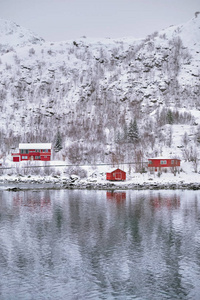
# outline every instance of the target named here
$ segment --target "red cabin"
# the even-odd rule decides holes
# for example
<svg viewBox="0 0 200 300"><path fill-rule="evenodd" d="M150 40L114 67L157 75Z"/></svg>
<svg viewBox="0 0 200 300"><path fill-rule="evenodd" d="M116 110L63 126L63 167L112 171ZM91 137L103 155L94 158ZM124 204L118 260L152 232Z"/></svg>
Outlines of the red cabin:
<svg viewBox="0 0 200 300"><path fill-rule="evenodd" d="M28 160L37 161L50 161L51 159L51 143L23 143L19 144L19 153L12 153L13 158L13 162L28 161Z"/></svg>
<svg viewBox="0 0 200 300"><path fill-rule="evenodd" d="M110 173L106 173L106 180L115 181L122 181L126 180L126 172L125 172L120 169L117 169L115 170Z"/></svg>
<svg viewBox="0 0 200 300"><path fill-rule="evenodd" d="M172 158L168 159L164 158L152 158L148 160L148 168L150 168L150 171L159 171L163 169L164 168L172 168L172 170L178 170L180 166L180 159Z"/></svg>

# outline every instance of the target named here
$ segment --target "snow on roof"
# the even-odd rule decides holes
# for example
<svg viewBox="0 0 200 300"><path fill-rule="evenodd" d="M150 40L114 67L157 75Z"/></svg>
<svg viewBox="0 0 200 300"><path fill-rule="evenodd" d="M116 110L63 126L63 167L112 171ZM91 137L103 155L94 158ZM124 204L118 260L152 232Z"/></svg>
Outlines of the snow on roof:
<svg viewBox="0 0 200 300"><path fill-rule="evenodd" d="M153 158L149 158L149 160L161 159L164 160L170 159L175 160L175 159L180 160L179 158L173 157L155 157Z"/></svg>
<svg viewBox="0 0 200 300"><path fill-rule="evenodd" d="M51 149L51 143L20 143L19 145L19 149Z"/></svg>
<svg viewBox="0 0 200 300"><path fill-rule="evenodd" d="M114 168L108 168L110 169L106 172L108 173L112 173L117 170L119 170L123 172L126 172L124 171L120 168L116 167L117 168L112 167Z"/></svg>

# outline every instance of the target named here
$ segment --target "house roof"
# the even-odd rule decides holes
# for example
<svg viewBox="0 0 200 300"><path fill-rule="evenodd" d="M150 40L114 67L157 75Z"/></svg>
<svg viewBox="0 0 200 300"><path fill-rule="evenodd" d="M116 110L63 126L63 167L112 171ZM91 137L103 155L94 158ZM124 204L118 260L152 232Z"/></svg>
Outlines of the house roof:
<svg viewBox="0 0 200 300"><path fill-rule="evenodd" d="M121 171L119 172L127 173L119 168L113 168L111 169L110 169L108 173L112 173L116 171L117 170Z"/></svg>
<svg viewBox="0 0 200 300"><path fill-rule="evenodd" d="M159 160L157 159L162 160L181 160L177 158L161 157L155 157L153 158L147 158L150 160Z"/></svg>
<svg viewBox="0 0 200 300"><path fill-rule="evenodd" d="M19 145L19 149L51 149L51 143L20 143Z"/></svg>

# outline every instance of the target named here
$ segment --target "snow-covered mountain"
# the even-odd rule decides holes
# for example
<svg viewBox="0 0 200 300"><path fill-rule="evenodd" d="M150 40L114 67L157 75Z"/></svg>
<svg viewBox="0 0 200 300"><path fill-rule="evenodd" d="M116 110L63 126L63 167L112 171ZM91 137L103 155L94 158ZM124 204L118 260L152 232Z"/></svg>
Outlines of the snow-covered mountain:
<svg viewBox="0 0 200 300"><path fill-rule="evenodd" d="M2 49L3 45L5 48L8 47L24 46L30 44L40 44L45 41L44 40L28 30L20 26L13 22L8 21L3 19L0 19L0 44Z"/></svg>
<svg viewBox="0 0 200 300"><path fill-rule="evenodd" d="M0 128L1 152L3 156L8 155L12 148L17 147L19 142L54 142L60 133L62 140L62 150L59 156L73 163L89 163L100 162L145 160L149 156L161 155L176 156L187 159L193 159L198 153L198 145L200 138L200 15L196 14L190 21L179 26L173 26L139 40L129 38L119 39L102 39L96 40L83 37L77 40L52 43L47 42L19 26L8 21L0 20L0 94L1 124ZM137 138L133 137L136 130Z"/></svg>

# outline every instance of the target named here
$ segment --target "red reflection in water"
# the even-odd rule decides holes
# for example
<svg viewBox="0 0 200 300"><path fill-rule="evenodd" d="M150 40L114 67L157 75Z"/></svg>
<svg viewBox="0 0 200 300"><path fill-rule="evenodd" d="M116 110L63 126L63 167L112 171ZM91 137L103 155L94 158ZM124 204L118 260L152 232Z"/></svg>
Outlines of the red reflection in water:
<svg viewBox="0 0 200 300"><path fill-rule="evenodd" d="M126 199L126 192L121 192L117 191L119 192L111 191L107 191L107 195L106 193L107 200L114 200L118 202L125 201Z"/></svg>
<svg viewBox="0 0 200 300"><path fill-rule="evenodd" d="M27 197L25 200L21 195L15 195L17 196L13 197L13 202L15 206L25 206L29 208L39 208L39 206L42 210L44 208L45 210L49 208L50 210L51 205L51 201L49 196L44 196L38 199L37 198L29 197L31 198Z"/></svg>
<svg viewBox="0 0 200 300"><path fill-rule="evenodd" d="M179 196L169 197L161 197L159 194L159 196L151 198L150 201L151 205L155 208L160 208L164 207L171 208L176 208L180 207L180 198Z"/></svg>

